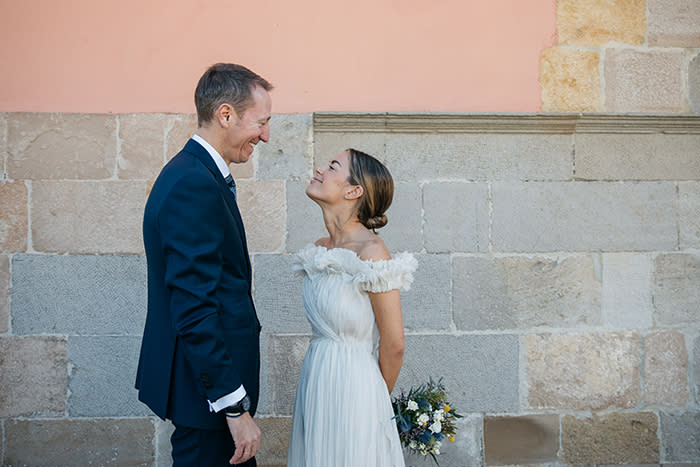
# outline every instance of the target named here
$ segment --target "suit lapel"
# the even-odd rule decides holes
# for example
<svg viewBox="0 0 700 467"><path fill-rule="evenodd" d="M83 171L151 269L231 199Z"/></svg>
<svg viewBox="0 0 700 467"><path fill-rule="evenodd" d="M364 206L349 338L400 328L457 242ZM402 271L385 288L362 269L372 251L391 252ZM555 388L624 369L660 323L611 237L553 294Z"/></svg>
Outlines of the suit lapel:
<svg viewBox="0 0 700 467"><path fill-rule="evenodd" d="M240 212L233 194L214 161L209 153L196 141L190 139L185 146L183 150L192 154L198 158L207 168L212 174L217 181L220 189L237 225L238 229L244 249L244 253L248 274L248 280L251 280L251 268L244 226Z"/></svg>

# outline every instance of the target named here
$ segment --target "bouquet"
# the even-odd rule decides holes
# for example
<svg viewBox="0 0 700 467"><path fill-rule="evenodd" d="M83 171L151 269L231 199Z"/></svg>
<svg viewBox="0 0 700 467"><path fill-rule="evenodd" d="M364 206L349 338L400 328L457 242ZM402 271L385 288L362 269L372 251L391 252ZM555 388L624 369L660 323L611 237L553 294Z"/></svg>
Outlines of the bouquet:
<svg viewBox="0 0 700 467"><path fill-rule="evenodd" d="M437 458L443 439L447 438L452 443L456 432L455 420L461 417L447 401L447 394L441 378L436 383L431 377L429 383L413 388L407 393L402 392L392 402L400 439L403 446L413 453L425 456L430 455L437 465L439 465Z"/></svg>

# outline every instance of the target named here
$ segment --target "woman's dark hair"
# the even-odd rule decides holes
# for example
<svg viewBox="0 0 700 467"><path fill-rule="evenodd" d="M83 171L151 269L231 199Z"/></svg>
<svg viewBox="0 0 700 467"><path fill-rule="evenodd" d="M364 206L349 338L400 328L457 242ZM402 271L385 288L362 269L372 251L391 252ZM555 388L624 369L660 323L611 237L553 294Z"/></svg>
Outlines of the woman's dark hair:
<svg viewBox="0 0 700 467"><path fill-rule="evenodd" d="M269 92L273 87L269 82L252 71L241 65L224 63L217 63L209 68L201 77L195 91L195 104L197 112L199 126L211 121L220 105L226 103L231 105L239 116L252 104L252 92L257 85Z"/></svg>
<svg viewBox="0 0 700 467"><path fill-rule="evenodd" d="M358 201L358 217L361 223L366 227L373 230L385 226L388 221L385 213L392 203L394 188L393 179L388 169L377 159L365 153L355 149L348 148L350 162L348 183L362 187L364 192Z"/></svg>

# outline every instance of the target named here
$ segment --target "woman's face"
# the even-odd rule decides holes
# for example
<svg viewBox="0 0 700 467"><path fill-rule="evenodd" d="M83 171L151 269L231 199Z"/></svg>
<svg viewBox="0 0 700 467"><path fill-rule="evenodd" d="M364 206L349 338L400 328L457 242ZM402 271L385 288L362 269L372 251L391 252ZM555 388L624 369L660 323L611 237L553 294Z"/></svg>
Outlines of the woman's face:
<svg viewBox="0 0 700 467"><path fill-rule="evenodd" d="M316 168L314 176L306 190L307 196L314 200L329 202L333 202L345 199L345 195L348 194L352 186L348 181L350 174L349 168L350 160L349 152L344 151L333 158L327 165Z"/></svg>

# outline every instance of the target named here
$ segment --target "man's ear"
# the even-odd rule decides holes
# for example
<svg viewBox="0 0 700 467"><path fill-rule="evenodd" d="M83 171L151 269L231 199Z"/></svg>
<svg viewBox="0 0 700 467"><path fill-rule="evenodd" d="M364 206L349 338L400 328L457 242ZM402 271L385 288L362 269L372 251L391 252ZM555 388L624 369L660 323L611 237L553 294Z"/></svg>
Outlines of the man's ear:
<svg viewBox="0 0 700 467"><path fill-rule="evenodd" d="M362 196L363 192L363 190L362 186L358 185L354 185L346 192L345 199L351 200L353 199L357 199Z"/></svg>
<svg viewBox="0 0 700 467"><path fill-rule="evenodd" d="M226 103L222 103L217 109L216 114L217 120L222 127L227 128L235 122L235 111L231 105Z"/></svg>

